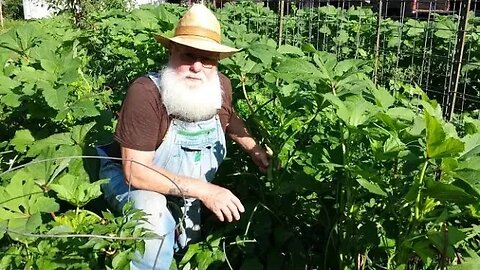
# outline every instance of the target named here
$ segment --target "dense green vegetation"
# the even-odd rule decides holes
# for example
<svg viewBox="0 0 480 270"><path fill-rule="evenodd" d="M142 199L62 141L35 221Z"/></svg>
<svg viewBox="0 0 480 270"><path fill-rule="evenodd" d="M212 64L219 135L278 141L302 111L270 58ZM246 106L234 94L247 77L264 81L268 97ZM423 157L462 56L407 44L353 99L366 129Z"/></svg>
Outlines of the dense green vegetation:
<svg viewBox="0 0 480 270"><path fill-rule="evenodd" d="M277 46L278 32L263 28L275 15L269 9L247 2L217 10L227 43L245 49L233 57L222 61L219 69L232 79L236 107L258 139L273 150L272 163L267 174L261 174L244 154L234 145L230 145L228 158L222 166L215 182L230 187L242 200L248 209L239 222L228 224L220 223L206 211L205 216L205 240L190 247L176 262L177 269L405 269L474 269L480 261L480 123L478 111L469 110L453 123L444 122L438 102L428 97L414 81L416 63L404 59L394 51L385 50L382 72L389 77L377 85L371 80L376 65L371 46L375 16L371 10L358 8L345 11L328 6L319 8L317 12L331 19L340 18L343 24L318 24L316 31L326 35L311 44L305 43L306 32L283 36L289 45ZM96 160L90 157L93 145L109 141L115 124L114 118L129 82L137 76L159 68L168 59L165 50L151 38L153 33L171 31L184 8L172 5L162 5L157 7L147 6L130 12L115 10L92 15L82 29L74 27L65 16L19 25L0 35L0 120L3 124L0 141L0 269L126 269L134 251L143 249L142 238L155 237L134 227L143 214L126 207L123 214L109 212L101 198L100 185L105 182L95 176ZM417 38L422 38L417 26L427 22L411 20L401 28L406 33L400 45L416 51ZM448 17L439 17L428 26L439 44L449 41L442 26L454 21ZM286 17L285 32L290 32L305 23L303 10ZM385 34L398 46L394 28L398 23L386 19ZM477 36L471 35L469 39L471 60L480 53ZM449 48L438 45L433 47L439 55ZM469 71L478 74L474 65Z"/></svg>

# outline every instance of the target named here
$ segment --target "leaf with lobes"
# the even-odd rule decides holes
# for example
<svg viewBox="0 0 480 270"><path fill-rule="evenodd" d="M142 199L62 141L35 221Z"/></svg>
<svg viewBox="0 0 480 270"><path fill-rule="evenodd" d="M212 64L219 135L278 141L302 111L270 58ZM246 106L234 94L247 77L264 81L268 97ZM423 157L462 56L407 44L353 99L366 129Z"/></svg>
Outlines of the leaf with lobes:
<svg viewBox="0 0 480 270"><path fill-rule="evenodd" d="M452 184L442 183L429 180L426 186L425 194L443 203L449 202L454 203L458 205L466 205L474 203L478 201L478 199L466 192L461 188L457 186Z"/></svg>
<svg viewBox="0 0 480 270"><path fill-rule="evenodd" d="M4 187L0 187L0 223L7 223L7 228L14 232L8 232L11 238L19 241L23 240L27 241L27 237L22 233L35 233L37 228L42 224L40 213L45 213L54 212L59 210L59 206L53 198L46 197L41 188L36 185L32 179L20 177L13 177L8 185Z"/></svg>
<svg viewBox="0 0 480 270"><path fill-rule="evenodd" d="M446 134L442 125L441 121L436 118L426 111L424 113L427 132L426 137L426 147L427 157L432 158L436 158L451 157L455 156L464 151L464 143L458 139L451 137L446 139Z"/></svg>
<svg viewBox="0 0 480 270"><path fill-rule="evenodd" d="M317 68L312 64L306 60L301 58L289 58L282 62L281 62L277 69L278 73L278 77L290 82L297 81L304 81L315 80L320 79L320 74Z"/></svg>
<svg viewBox="0 0 480 270"><path fill-rule="evenodd" d="M70 174L64 174L58 181L58 182L50 185L50 188L55 191L60 199L64 200L77 207L81 207L85 205L92 200L99 197L102 193L101 192L100 186L109 180L101 180L91 183L88 180L78 176Z"/></svg>
<svg viewBox="0 0 480 270"><path fill-rule="evenodd" d="M27 147L31 145L35 140L31 133L28 129L25 129L21 130L17 130L15 133L14 137L10 142L10 144L14 145L14 149L19 152L23 152L26 151Z"/></svg>

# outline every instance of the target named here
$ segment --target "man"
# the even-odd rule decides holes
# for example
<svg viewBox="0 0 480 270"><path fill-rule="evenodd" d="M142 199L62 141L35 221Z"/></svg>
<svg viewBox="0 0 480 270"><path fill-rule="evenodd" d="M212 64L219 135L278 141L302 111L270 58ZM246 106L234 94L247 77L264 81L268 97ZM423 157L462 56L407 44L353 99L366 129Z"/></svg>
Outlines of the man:
<svg viewBox="0 0 480 270"><path fill-rule="evenodd" d="M244 123L234 112L231 102L232 95L230 81L216 70L218 60L232 55L239 50L220 44L220 25L213 13L203 5L193 5L185 14L177 25L174 37L156 36L157 41L170 50L168 66L158 73L153 73L135 80L129 88L120 112L115 134L115 139L121 146L122 165L102 159L100 176L111 180L104 188L107 200L119 208L128 200L133 200L135 208L145 211L148 216L148 221L142 225L165 239L146 240L144 256L137 254L138 260L132 261L130 269L168 269L172 260L175 247L184 247L190 242L200 240L200 202L217 216L219 220L231 222L239 219L244 207L238 198L227 189L210 183L226 154L225 141L225 132L248 153L261 170L268 168L268 157L263 148L257 144L245 127ZM167 206L170 196L187 198L179 205L187 216L179 225L185 230L175 235L176 219ZM101 149L97 149L101 155L107 155Z"/></svg>

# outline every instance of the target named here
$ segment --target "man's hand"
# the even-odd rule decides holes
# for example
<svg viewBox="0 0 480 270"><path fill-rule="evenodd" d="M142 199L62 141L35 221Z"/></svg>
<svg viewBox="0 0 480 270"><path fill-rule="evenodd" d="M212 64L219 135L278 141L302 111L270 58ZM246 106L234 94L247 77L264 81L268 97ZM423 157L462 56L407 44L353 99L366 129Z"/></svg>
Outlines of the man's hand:
<svg viewBox="0 0 480 270"><path fill-rule="evenodd" d="M238 198L229 190L213 184L210 184L208 190L205 190L205 193L201 196L199 198L205 206L213 212L217 216L220 221L225 221L231 222L234 220L240 220L240 213L243 213L245 211L244 207Z"/></svg>
<svg viewBox="0 0 480 270"><path fill-rule="evenodd" d="M267 171L269 164L269 156L265 150L264 148L257 144L249 151L249 153L254 163L259 167L260 171L264 173Z"/></svg>

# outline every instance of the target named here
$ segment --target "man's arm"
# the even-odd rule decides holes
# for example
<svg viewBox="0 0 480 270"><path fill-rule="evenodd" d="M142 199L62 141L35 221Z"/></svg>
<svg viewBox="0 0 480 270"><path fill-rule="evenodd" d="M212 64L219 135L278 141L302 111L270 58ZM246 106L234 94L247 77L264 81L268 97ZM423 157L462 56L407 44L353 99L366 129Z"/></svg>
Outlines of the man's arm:
<svg viewBox="0 0 480 270"><path fill-rule="evenodd" d="M228 127L227 126L229 136L237 143L240 145L243 150L249 154L254 162L259 168L262 172L266 171L269 165L269 159L267 154L264 148L256 142L249 132L245 125L244 121L238 117L237 113L232 113Z"/></svg>
<svg viewBox="0 0 480 270"><path fill-rule="evenodd" d="M231 192L227 189L221 187L195 178L177 175L153 164L154 151L140 151L124 147L122 147L123 169L127 183L137 189L154 191L163 194L196 198L198 199L217 216L220 221L224 221L225 219L229 222L240 219L240 213L244 212L244 207L238 198Z"/></svg>

